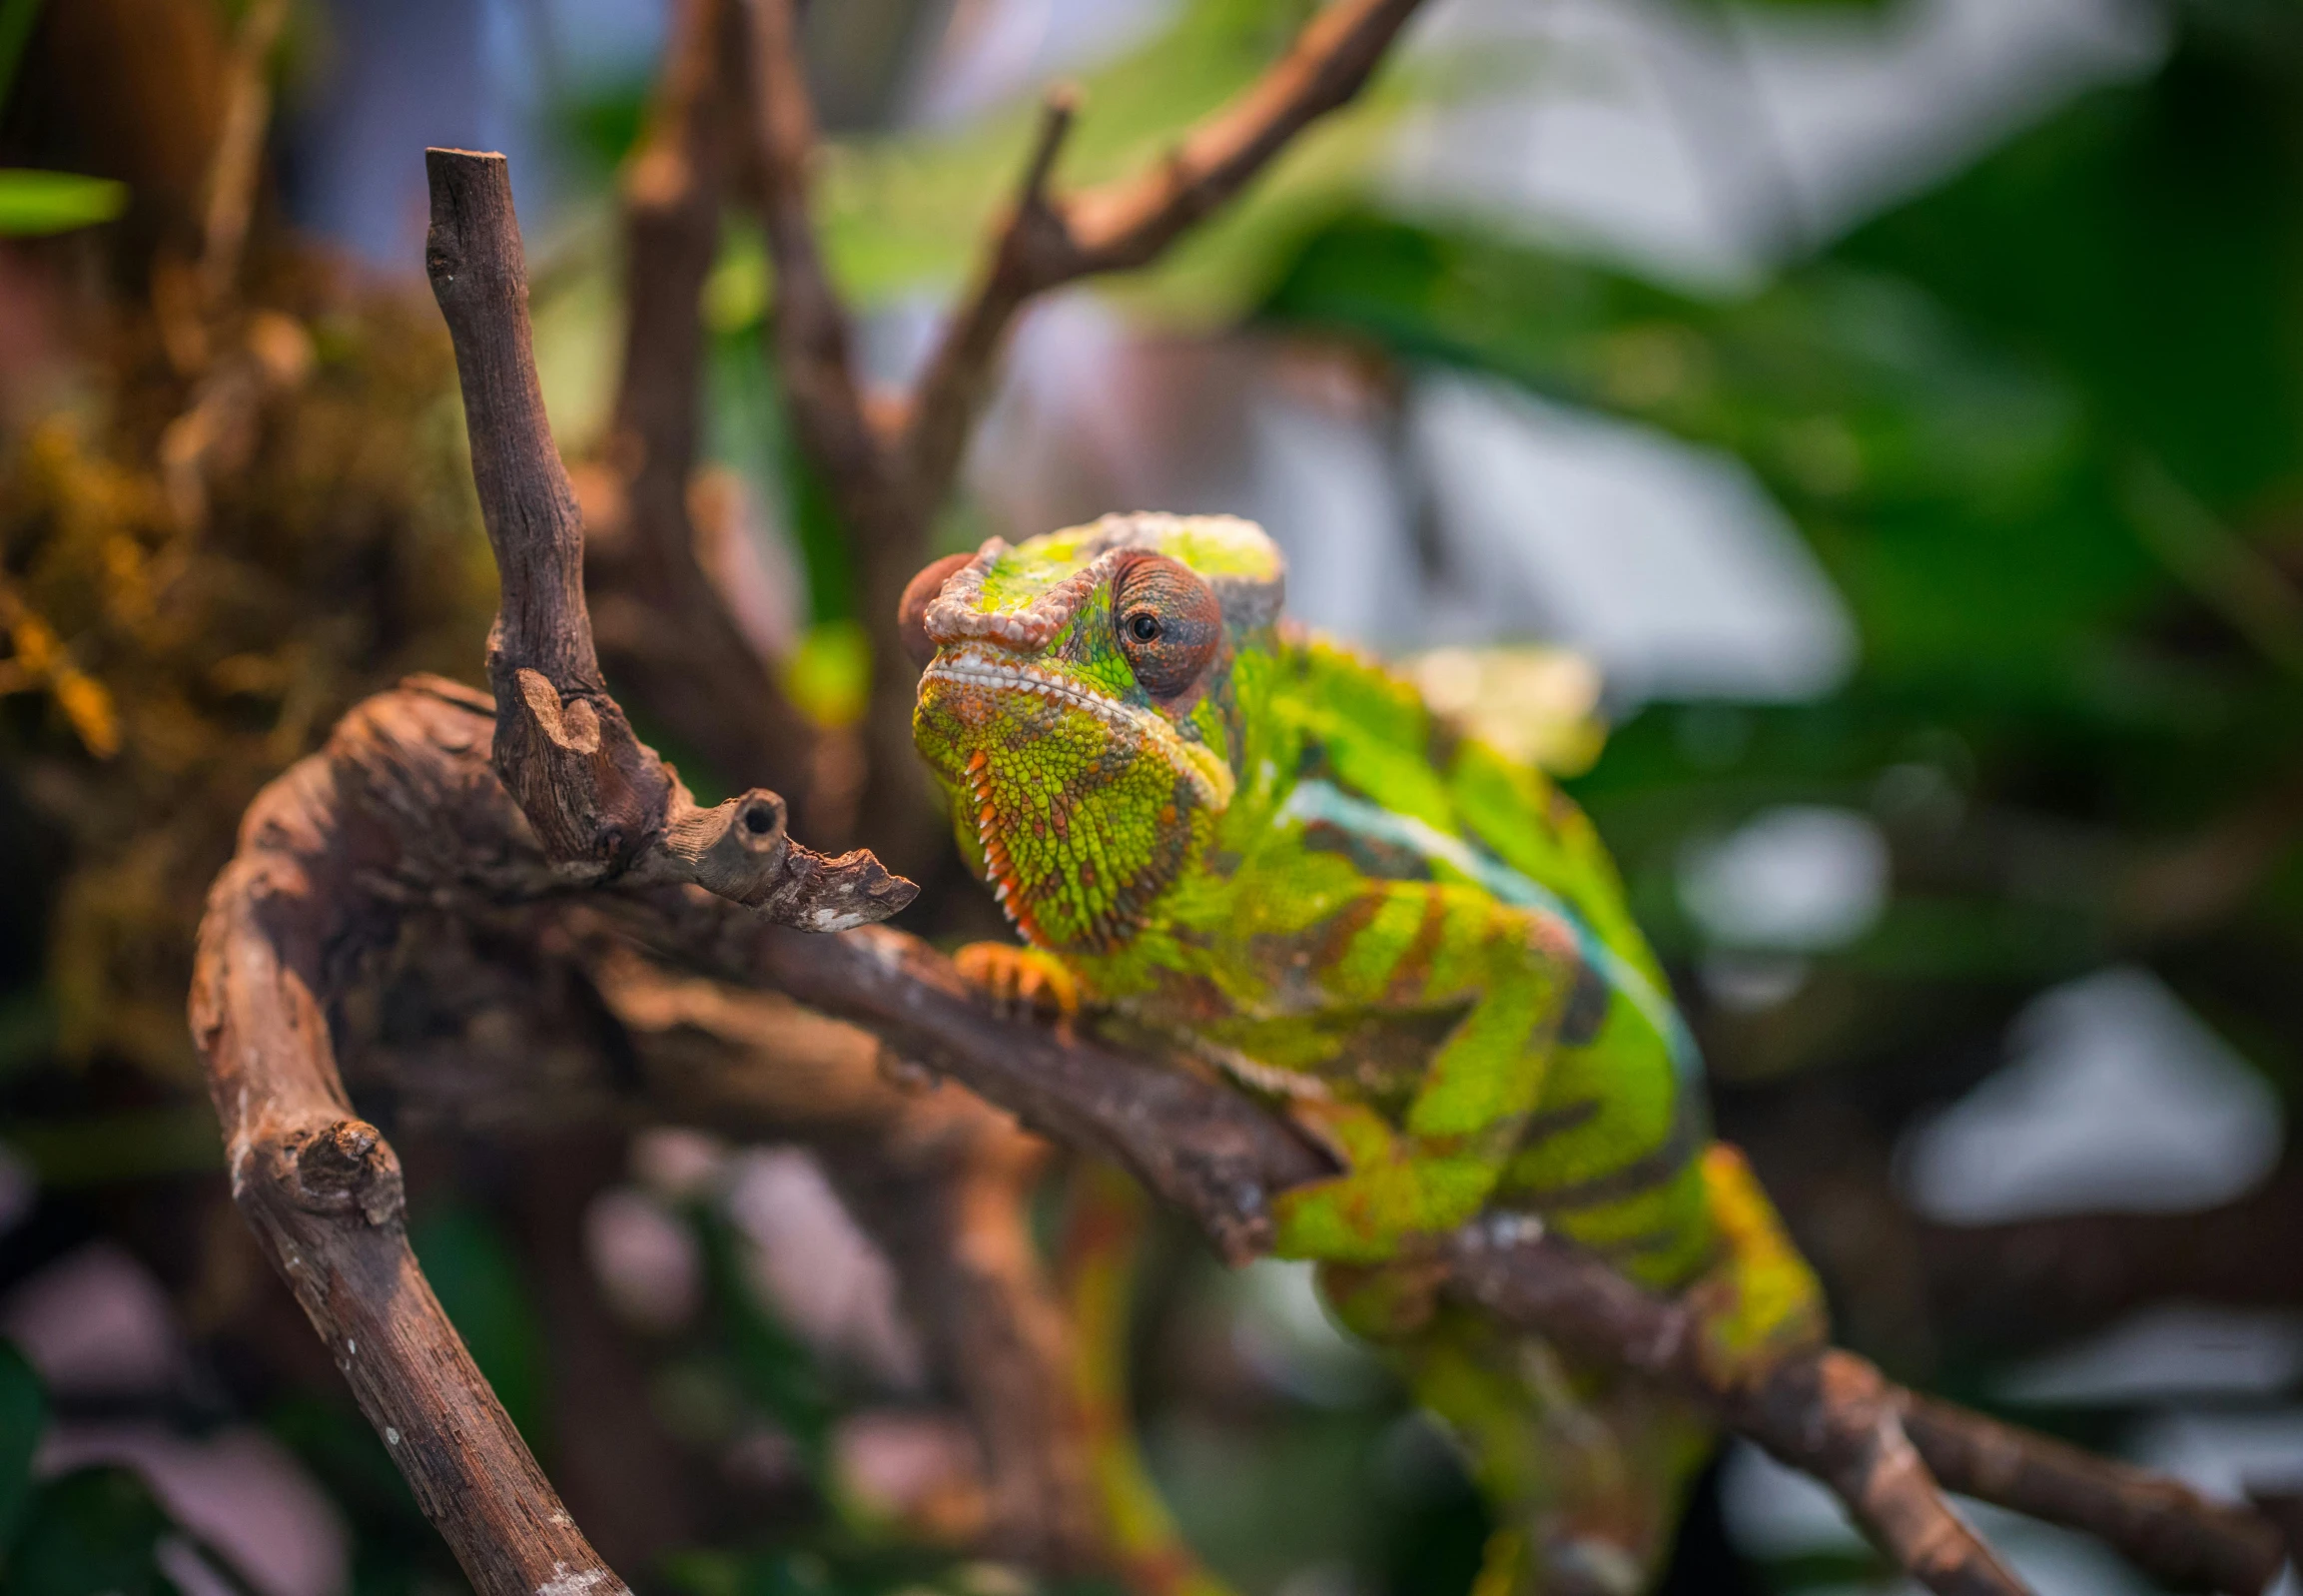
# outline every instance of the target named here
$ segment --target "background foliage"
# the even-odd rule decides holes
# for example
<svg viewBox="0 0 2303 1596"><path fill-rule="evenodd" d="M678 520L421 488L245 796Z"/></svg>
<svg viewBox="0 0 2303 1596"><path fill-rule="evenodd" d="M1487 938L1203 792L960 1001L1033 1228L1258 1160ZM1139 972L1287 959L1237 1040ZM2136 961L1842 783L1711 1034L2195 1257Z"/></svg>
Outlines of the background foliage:
<svg viewBox="0 0 2303 1596"><path fill-rule="evenodd" d="M1111 296L1140 335L1205 347L1303 351L1347 363L1382 403L1438 373L1466 374L1734 456L1785 511L1854 615L1859 660L1846 682L1812 702L1650 701L1633 707L1574 786L1613 846L1711 1059L1724 1132L1747 1143L1832 1285L1844 1335L1897 1373L2097 1444L2139 1446L2169 1419L2149 1377L2028 1404L2009 1372L2170 1293L2268 1313L2269 1374L2193 1390L2189 1408L2272 1421L2296 1400L2292 1205L2237 1197L2218 1253L2169 1258L2153 1220L2116 1232L2095 1296L2077 1300L1986 1269L1898 1184L1898 1146L2007 1063L2011 1022L2044 993L2106 969L2146 970L2214 1033L2291 1121L2303 1086L2303 21L2278 0L2165 0L2166 58L2141 80L2088 91L1936 184L1740 291L1697 295L1497 224L1404 211L1373 177L1401 119L1478 92L1510 62L1417 55L1153 275ZM164 1351L134 1378L52 1381L0 1345L0 1581L32 1594L250 1587L288 1596L150 1467L60 1463L59 1437L122 1432L207 1444L255 1430L312 1484L361 1595L456 1589L459 1579L230 1212L181 1015L192 925L246 800L362 695L414 668L475 678L489 600L444 345L427 304L334 264L270 201L247 297L289 327L284 384L197 522L172 509L161 438L194 387L168 342L166 273L190 221L229 14L196 0L37 10L9 0L0 33L27 51L0 120L0 165L102 181L0 177L0 334L20 353L0 398L0 1327L34 1340L38 1287L95 1250L155 1284ZM564 1239L521 1194L538 1161L574 1157L680 1236L697 1281L683 1317L613 1320L650 1424L714 1484L710 1509L632 1573L693 1596L918 1590L1011 1596L1030 1576L939 1550L930 1506L873 1497L851 1420L937 1401L788 1322L725 1196L742 1165L705 1149L706 1176L672 1180L624 1145L514 1150L395 1127L410 1160L418 1249L436 1288L548 1470L590 1393L555 1387L538 1259ZM1374 1367L1324 1328L1300 1277L1272 1267L1227 1277L1180 1236L1159 1236L1149 1265L1134 1359L1152 1459L1195 1544L1249 1592L1455 1596L1468 1582L1484 1526L1450 1454ZM1030 127L1027 103L930 129L887 129L897 49L840 98L822 200L834 268L892 342L961 277ZM790 453L755 331L768 297L762 252L736 230L707 294L712 445L788 532L794 695L826 720L855 712L860 640L839 529ZM566 198L537 293L555 416L572 452L602 423L615 331L606 185L634 130L649 62L550 100ZM1862 816L1886 847L1884 901L1857 933L1824 947L1735 943L1690 898L1690 859L1785 805ZM1251 76L1305 14L1293 0L1193 0L1127 55L1092 70L1068 181L1124 173ZM1879 1571L1853 1542L1732 1537L1715 1476L1690 1516L1672 1590L1842 1589ZM293 33L286 80L322 71L326 13ZM960 898L916 911L930 929L981 922L982 906ZM975 500L950 512L956 546L997 521ZM161 60L131 37L159 16L180 46ZM2271 1463L2303 1473L2290 1421ZM2255 1190L2296 1191L2291 1154ZM901 6L900 41L942 12ZM819 55L846 61L821 6ZM294 168L294 121L271 154Z"/></svg>

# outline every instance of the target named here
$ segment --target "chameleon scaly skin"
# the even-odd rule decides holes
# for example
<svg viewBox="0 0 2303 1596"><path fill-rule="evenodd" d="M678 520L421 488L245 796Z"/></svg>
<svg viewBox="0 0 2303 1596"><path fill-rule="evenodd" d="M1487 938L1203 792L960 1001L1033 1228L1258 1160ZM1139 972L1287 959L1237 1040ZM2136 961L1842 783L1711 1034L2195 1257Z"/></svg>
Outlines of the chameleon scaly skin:
<svg viewBox="0 0 2303 1596"><path fill-rule="evenodd" d="M1281 620L1282 561L1260 529L1236 518L1133 514L983 549L923 597L916 623L934 649L920 683L915 742L951 802L960 844L1029 944L1004 959L1115 1021L1182 1044L1285 1107L1340 1155L1346 1173L1275 1197L1276 1252L1321 1261L1330 1302L1346 1322L1392 1347L1423 1395L1464 1437L1502 1524L1485 1578L1490 1588L1636 1590L1666 1537L1678 1479L1702 1446L1691 1420L1436 1305L1414 1269L1418 1241L1492 1209L1528 1212L1657 1289L1698 1288L1724 1366L1757 1366L1821 1326L1815 1285L1738 1158L1710 1148L1695 1051L1589 821L1553 785L1429 714L1413 689L1368 660Z"/></svg>

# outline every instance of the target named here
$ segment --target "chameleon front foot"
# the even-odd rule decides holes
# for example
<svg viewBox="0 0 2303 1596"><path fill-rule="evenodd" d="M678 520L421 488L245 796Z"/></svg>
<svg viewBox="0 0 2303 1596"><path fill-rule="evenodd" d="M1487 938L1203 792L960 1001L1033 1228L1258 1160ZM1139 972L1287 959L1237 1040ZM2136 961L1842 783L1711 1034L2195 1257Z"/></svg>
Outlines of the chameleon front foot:
<svg viewBox="0 0 2303 1596"><path fill-rule="evenodd" d="M1004 1011L1031 1011L1068 1021L1080 1012L1081 995L1077 978L1058 958L1041 950L1009 943L979 942L963 946L952 956L959 975L992 999Z"/></svg>
<svg viewBox="0 0 2303 1596"><path fill-rule="evenodd" d="M1829 1338L1828 1318L1821 1284L1786 1232L1781 1219L1739 1149L1717 1142L1705 1152L1702 1169L1709 1208L1724 1250L1718 1262L1688 1290L1702 1326L1701 1356L1712 1377L1732 1387L1757 1381L1786 1356L1815 1348Z"/></svg>

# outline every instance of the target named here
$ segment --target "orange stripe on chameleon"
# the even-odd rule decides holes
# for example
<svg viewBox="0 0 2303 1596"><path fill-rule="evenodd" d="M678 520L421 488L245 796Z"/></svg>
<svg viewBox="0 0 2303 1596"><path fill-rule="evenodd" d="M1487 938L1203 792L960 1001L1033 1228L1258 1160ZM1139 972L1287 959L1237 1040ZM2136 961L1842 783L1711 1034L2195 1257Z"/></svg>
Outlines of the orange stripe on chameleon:
<svg viewBox="0 0 2303 1596"><path fill-rule="evenodd" d="M971 755L967 767L972 793L978 803L979 839L998 902L1030 945L1046 946L1045 939L1025 906L1019 880L1012 861L996 830L997 808L992 796L988 755L981 749Z"/></svg>

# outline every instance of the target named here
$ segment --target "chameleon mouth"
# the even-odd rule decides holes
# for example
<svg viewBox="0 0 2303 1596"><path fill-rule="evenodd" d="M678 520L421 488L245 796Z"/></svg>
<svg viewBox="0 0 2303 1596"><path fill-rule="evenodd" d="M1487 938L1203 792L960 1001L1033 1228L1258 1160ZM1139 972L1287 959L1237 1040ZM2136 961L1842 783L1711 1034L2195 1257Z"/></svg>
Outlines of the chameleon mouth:
<svg viewBox="0 0 2303 1596"><path fill-rule="evenodd" d="M924 673L921 684L940 682L966 690L1030 693L1056 705L1089 713L1115 729L1158 750L1163 759L1192 785L1195 796L1205 808L1218 811L1227 806L1232 789L1229 770L1211 752L1178 736L1171 725L1156 712L1133 706L1050 671L1014 659L1000 659L979 648L941 652Z"/></svg>
<svg viewBox="0 0 2303 1596"><path fill-rule="evenodd" d="M1143 728L1138 712L1117 700L1078 685L1072 681L1030 665L995 660L980 651L971 650L953 656L936 658L924 674L924 681L947 681L969 687L1006 691L1023 691L1091 713L1120 729L1141 733Z"/></svg>

